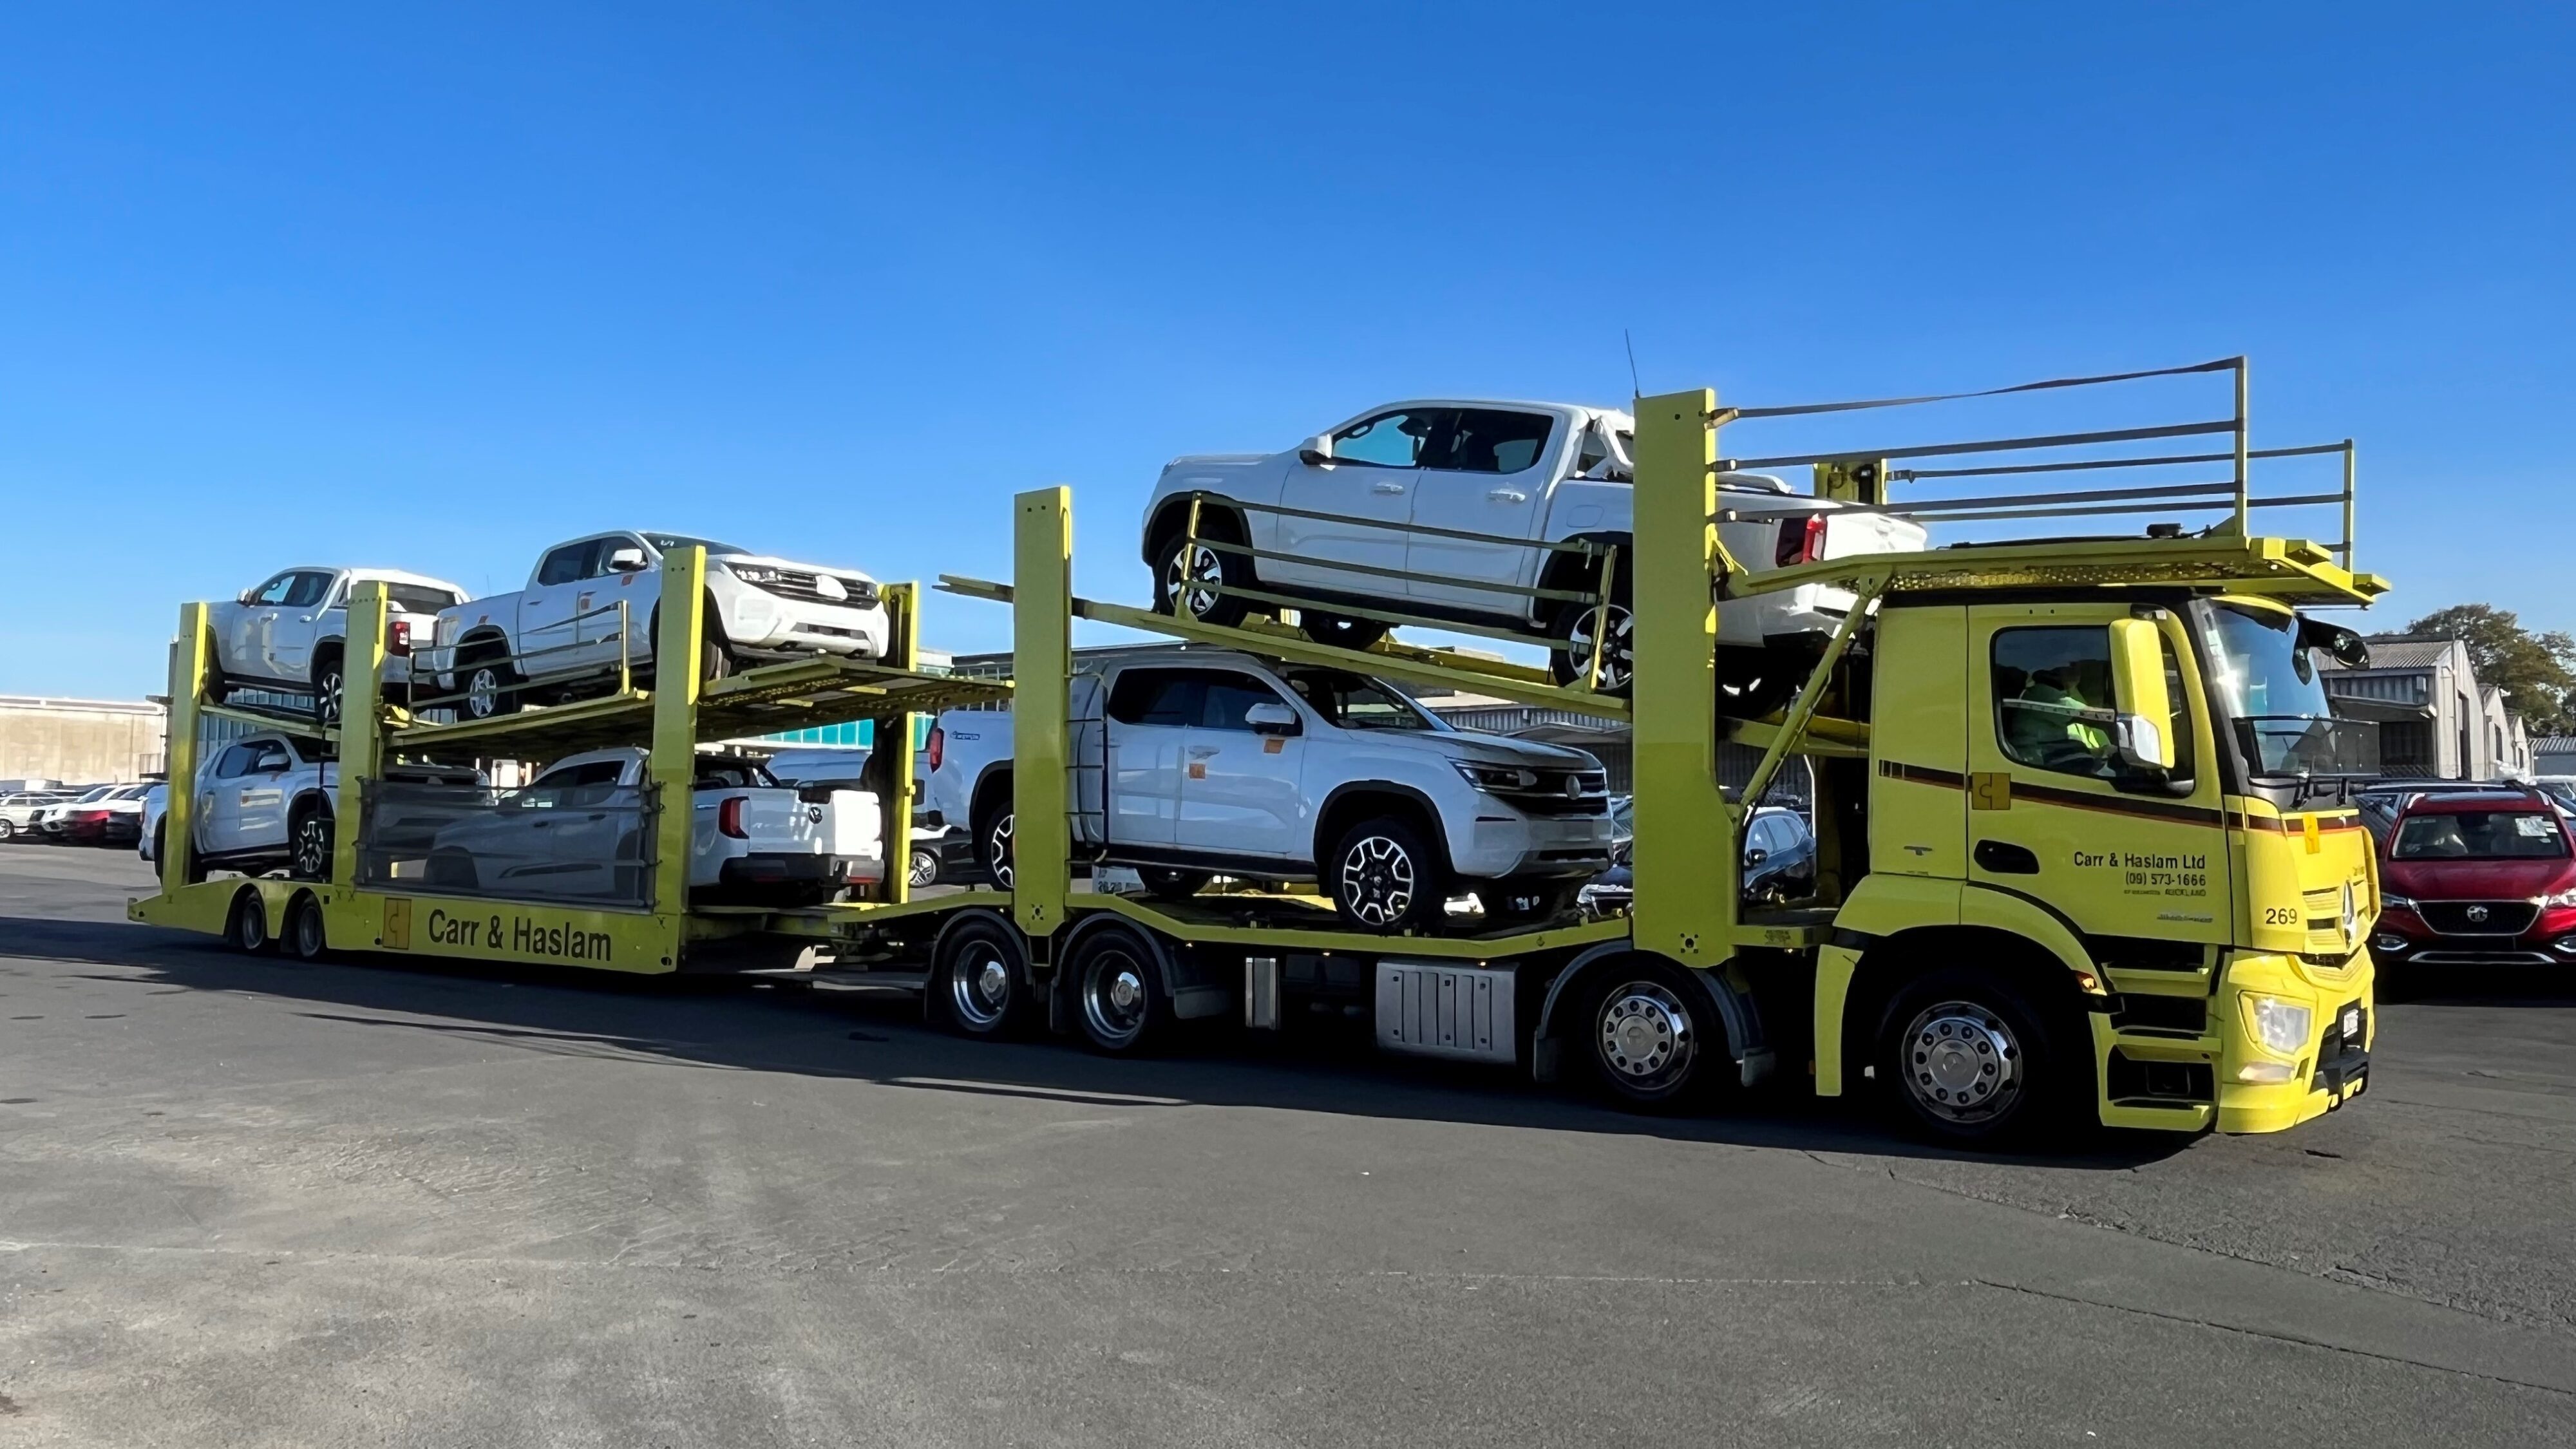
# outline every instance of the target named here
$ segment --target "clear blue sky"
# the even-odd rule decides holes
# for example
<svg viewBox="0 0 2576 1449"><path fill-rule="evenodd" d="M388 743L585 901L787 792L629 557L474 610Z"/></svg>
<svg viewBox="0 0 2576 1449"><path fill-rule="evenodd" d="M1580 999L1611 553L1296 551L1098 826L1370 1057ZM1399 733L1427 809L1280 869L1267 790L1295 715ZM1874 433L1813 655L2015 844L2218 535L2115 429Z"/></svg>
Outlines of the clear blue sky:
<svg viewBox="0 0 2576 1449"><path fill-rule="evenodd" d="M2365 464L2364 562L2400 584L2374 625L2473 598L2576 629L2563 581L2576 519L2563 424L2575 379L2570 10L2556 6L1502 7L1095 7L621 6L572 11L525 3L486 7L14 6L0 20L0 515L13 577L0 590L0 691L131 697L157 688L178 602L233 593L287 562L382 562L509 590L547 542L614 523L691 529L896 577L1008 572L1007 495L1042 482L1075 485L1082 587L1141 599L1135 512L1162 462L1183 451L1269 450L1387 396L1448 392L1622 402L1630 329L1649 391L1706 383L1747 402L1940 390L2250 353L2258 445L2357 435ZM1004 642L999 609L940 598L930 642L965 651Z"/></svg>

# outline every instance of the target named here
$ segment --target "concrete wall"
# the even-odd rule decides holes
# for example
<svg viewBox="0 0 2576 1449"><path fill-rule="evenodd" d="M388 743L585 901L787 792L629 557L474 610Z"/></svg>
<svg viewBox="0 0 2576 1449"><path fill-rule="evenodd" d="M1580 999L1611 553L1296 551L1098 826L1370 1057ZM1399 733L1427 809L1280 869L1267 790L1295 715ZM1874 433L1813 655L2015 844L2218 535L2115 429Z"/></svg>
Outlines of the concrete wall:
<svg viewBox="0 0 2576 1449"><path fill-rule="evenodd" d="M166 726L163 708L145 702L67 700L0 695L0 778L50 778L78 784L133 781L163 769Z"/></svg>

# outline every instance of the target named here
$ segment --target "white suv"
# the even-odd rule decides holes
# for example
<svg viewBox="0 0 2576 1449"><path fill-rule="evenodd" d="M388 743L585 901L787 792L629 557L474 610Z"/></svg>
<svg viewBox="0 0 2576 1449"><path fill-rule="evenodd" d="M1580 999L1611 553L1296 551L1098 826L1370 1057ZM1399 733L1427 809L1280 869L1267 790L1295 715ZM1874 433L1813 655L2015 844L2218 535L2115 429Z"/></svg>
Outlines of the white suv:
<svg viewBox="0 0 2576 1449"><path fill-rule="evenodd" d="M388 590L387 656L382 676L389 698L401 700L409 689L411 645L428 640L437 614L469 597L462 587L430 577L387 569L302 566L284 570L231 601L215 604L210 621L218 677L213 692L219 700L235 687L271 688L312 695L317 718L326 723L338 720L342 695L347 606L352 589L361 582L381 581Z"/></svg>
<svg viewBox="0 0 2576 1449"><path fill-rule="evenodd" d="M1624 692L1630 672L1629 578L1633 572L1632 419L1626 412L1577 405L1445 399L1377 406L1280 453L1180 457L1165 467L1144 509L1141 552L1156 578L1156 608L1227 626L1264 604L1218 594L1209 584L1255 589L1299 601L1303 628L1321 642L1362 649L1384 632L1384 624L1330 611L1335 605L1527 631L1553 641L1552 666L1560 684L1586 678L1594 651L1595 611L1558 595L1598 591L1601 559L1541 546L1577 541L1617 546L1599 687ZM1913 521L1808 495L1767 474L1719 474L1719 536L1737 562L1755 571L1859 553L1920 550L1927 534ZM1849 589L1814 585L1724 602L1719 610L1719 674L1729 688L1792 686L1856 601ZM1217 547L1182 548L1192 497L1200 497L1200 538L1259 550L1258 559Z"/></svg>
<svg viewBox="0 0 2576 1449"><path fill-rule="evenodd" d="M1188 896L1215 874L1262 880L1319 880L1349 923L1384 932L1438 929L1453 896L1475 893L1489 925L1526 923L1565 911L1582 882L1609 865L1612 833L1605 772L1595 757L1569 748L1455 729L1383 681L1339 670L1275 663L1246 653L1163 647L1085 659L1074 683L1075 847L1093 861L1134 866L1153 895ZM1013 832L1009 712L952 710L940 718L931 800L945 817L969 819L980 863L1007 884Z"/></svg>
<svg viewBox="0 0 2576 1449"><path fill-rule="evenodd" d="M666 550L697 545L708 554L703 676L720 676L742 662L817 654L883 658L888 646L888 616L876 582L861 571L781 560L722 542L666 532L612 531L560 544L543 552L524 590L483 598L440 613L433 643L418 662L467 718L485 718L517 708L524 695L612 684L622 666L643 671L653 664L662 556Z"/></svg>

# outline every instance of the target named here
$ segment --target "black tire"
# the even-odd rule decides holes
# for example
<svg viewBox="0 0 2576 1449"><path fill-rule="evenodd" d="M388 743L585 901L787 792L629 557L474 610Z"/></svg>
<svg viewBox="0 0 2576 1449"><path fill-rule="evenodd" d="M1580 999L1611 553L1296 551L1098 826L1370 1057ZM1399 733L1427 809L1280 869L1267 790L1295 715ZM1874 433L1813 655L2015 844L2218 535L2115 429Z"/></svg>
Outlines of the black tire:
<svg viewBox="0 0 2576 1449"><path fill-rule="evenodd" d="M1108 1054L1137 1054L1150 1048L1172 1022L1172 1007L1155 952L1142 934L1120 922L1096 929L1077 944L1064 965L1070 987L1075 993L1075 1016L1086 1041L1095 1049Z"/></svg>
<svg viewBox="0 0 2576 1449"><path fill-rule="evenodd" d="M933 847L916 846L909 851L907 880L909 889L917 891L938 883L940 870L939 852Z"/></svg>
<svg viewBox="0 0 2576 1449"><path fill-rule="evenodd" d="M1597 610L1568 602L1561 606L1550 634L1558 642L1549 655L1551 676L1560 687L1580 687L1585 683ZM1594 690L1598 693L1623 696L1633 692L1634 616L1625 583L1616 585L1605 625L1611 643Z"/></svg>
<svg viewBox="0 0 2576 1449"><path fill-rule="evenodd" d="M938 939L928 1003L950 1028L964 1035L996 1040L1017 1033L1031 1016L1031 994L1023 949L1015 931L999 920L974 917L960 922Z"/></svg>
<svg viewBox="0 0 2576 1449"><path fill-rule="evenodd" d="M317 801L298 805L289 823L289 875L301 880L326 881L330 878L333 862L335 822L327 803Z"/></svg>
<svg viewBox="0 0 2576 1449"><path fill-rule="evenodd" d="M1716 650L1717 713L1726 718L1762 719L1782 710L1797 696L1817 660L1802 651L1743 647L1723 647Z"/></svg>
<svg viewBox="0 0 2576 1449"><path fill-rule="evenodd" d="M1479 882L1475 888L1490 927L1534 927L1559 918L1571 916L1581 881L1557 878L1509 879Z"/></svg>
<svg viewBox="0 0 2576 1449"><path fill-rule="evenodd" d="M1657 1113L1682 1112L1705 1104L1722 1085L1731 1063L1723 1020L1705 986L1687 970L1642 953L1620 959L1601 972L1585 998L1584 1051L1607 1098L1625 1110Z"/></svg>
<svg viewBox="0 0 2576 1449"><path fill-rule="evenodd" d="M1187 583L1212 583L1220 587L1249 587L1256 581L1249 559L1205 546L1208 540L1241 544L1242 540L1229 515L1202 512L1199 544L1184 560L1183 535L1176 531L1164 535L1155 549L1155 611L1169 615L1182 615L1215 627L1233 627L1252 610L1247 600L1204 589L1184 588Z"/></svg>
<svg viewBox="0 0 2576 1449"><path fill-rule="evenodd" d="M1319 644L1354 650L1367 650L1387 634L1390 626L1382 622L1306 609L1301 611L1301 628L1308 637Z"/></svg>
<svg viewBox="0 0 2576 1449"><path fill-rule="evenodd" d="M7 843L13 840L17 832L17 827L12 822L0 817L0 843ZM159 838L156 834L156 859L158 854L157 847Z"/></svg>
<svg viewBox="0 0 2576 1449"><path fill-rule="evenodd" d="M265 905L259 893L254 890L246 890L237 897L228 919L224 938L227 944L246 954L263 954L275 949L276 941L269 929Z"/></svg>
<svg viewBox="0 0 2576 1449"><path fill-rule="evenodd" d="M298 896L289 906L282 943L286 952L300 961L314 962L326 959L329 954L326 922L320 905L310 894Z"/></svg>
<svg viewBox="0 0 2576 1449"><path fill-rule="evenodd" d="M427 861L426 882L433 889L473 891L479 887L479 873L471 855L463 850L450 848L433 851Z"/></svg>
<svg viewBox="0 0 2576 1449"><path fill-rule="evenodd" d="M1872 1057L1881 1094L1897 1123L1928 1139L1956 1146L1992 1147L2029 1140L2044 1129L2077 1125L2093 1116L2089 1058L2073 1056L2068 1035L2021 985L2005 977L1973 968L1944 968L1909 982L1890 999L1875 1036Z"/></svg>
<svg viewBox="0 0 2576 1449"><path fill-rule="evenodd" d="M337 725L341 716L345 686L342 655L326 654L317 659L311 681L316 723L326 727Z"/></svg>
<svg viewBox="0 0 2576 1449"><path fill-rule="evenodd" d="M710 618L704 632L700 654L700 683L710 683L728 677L738 671L738 662Z"/></svg>
<svg viewBox="0 0 2576 1449"><path fill-rule="evenodd" d="M493 718L517 710L524 680L497 649L486 645L478 648L459 666L463 696L456 706L460 718L477 720Z"/></svg>
<svg viewBox="0 0 2576 1449"><path fill-rule="evenodd" d="M1393 814L1367 818L1345 831L1329 855L1321 873L1323 883L1342 919L1359 929L1387 934L1428 932L1443 924L1449 885L1448 862L1427 831L1412 820Z"/></svg>
<svg viewBox="0 0 2576 1449"><path fill-rule="evenodd" d="M976 862L996 888L1011 889L1015 815L1006 789L994 792L995 797L975 812L972 828Z"/></svg>
<svg viewBox="0 0 2576 1449"><path fill-rule="evenodd" d="M1212 878L1212 872L1160 867L1137 867L1137 873L1148 895L1159 900L1179 900L1195 896Z"/></svg>

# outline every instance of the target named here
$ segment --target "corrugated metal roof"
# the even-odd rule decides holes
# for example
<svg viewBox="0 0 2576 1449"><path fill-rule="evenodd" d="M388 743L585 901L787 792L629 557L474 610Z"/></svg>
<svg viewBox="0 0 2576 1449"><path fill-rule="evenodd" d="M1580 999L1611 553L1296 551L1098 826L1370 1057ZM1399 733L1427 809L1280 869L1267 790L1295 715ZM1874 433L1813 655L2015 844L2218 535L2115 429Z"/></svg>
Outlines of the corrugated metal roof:
<svg viewBox="0 0 2576 1449"><path fill-rule="evenodd" d="M2435 668L2457 651L2465 652L2461 642L2453 638L2424 638L2413 636L2372 636L2366 640L2370 653L2370 670Z"/></svg>

